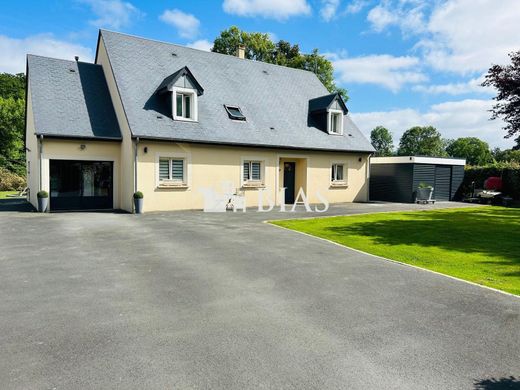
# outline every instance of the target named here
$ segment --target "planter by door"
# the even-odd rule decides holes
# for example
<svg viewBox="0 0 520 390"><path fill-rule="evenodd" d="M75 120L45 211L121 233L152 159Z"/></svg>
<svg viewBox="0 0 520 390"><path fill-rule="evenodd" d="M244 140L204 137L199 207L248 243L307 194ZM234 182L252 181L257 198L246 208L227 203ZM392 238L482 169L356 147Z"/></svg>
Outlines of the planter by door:
<svg viewBox="0 0 520 390"><path fill-rule="evenodd" d="M143 210L143 198L134 198L134 199L135 212L138 214L142 214Z"/></svg>
<svg viewBox="0 0 520 390"><path fill-rule="evenodd" d="M49 198L47 197L39 197L38 200L38 211L40 212L44 212L47 210L48 206L48 202Z"/></svg>

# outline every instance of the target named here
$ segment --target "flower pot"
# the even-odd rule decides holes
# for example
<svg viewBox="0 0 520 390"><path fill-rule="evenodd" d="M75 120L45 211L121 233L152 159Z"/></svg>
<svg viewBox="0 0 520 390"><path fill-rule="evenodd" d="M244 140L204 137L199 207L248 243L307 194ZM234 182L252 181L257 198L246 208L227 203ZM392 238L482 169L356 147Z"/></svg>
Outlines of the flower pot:
<svg viewBox="0 0 520 390"><path fill-rule="evenodd" d="M429 187L427 188L419 188L417 189L416 198L418 200L429 200L433 191L433 188Z"/></svg>
<svg viewBox="0 0 520 390"><path fill-rule="evenodd" d="M43 213L44 212L47 210L48 206L48 197L42 198L44 197L39 197L38 200L38 211Z"/></svg>
<svg viewBox="0 0 520 390"><path fill-rule="evenodd" d="M135 213L138 214L142 214L143 210L143 198L134 198Z"/></svg>

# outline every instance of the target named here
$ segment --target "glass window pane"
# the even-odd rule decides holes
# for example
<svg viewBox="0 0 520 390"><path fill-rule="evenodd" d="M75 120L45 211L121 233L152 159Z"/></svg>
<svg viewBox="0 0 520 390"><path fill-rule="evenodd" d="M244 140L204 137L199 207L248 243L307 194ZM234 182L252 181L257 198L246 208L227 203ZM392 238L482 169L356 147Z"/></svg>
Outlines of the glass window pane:
<svg viewBox="0 0 520 390"><path fill-rule="evenodd" d="M336 170L336 176L338 181L342 181L343 179L343 166L342 164L338 164Z"/></svg>
<svg viewBox="0 0 520 390"><path fill-rule="evenodd" d="M184 95L185 107L185 118L191 118L191 99L190 95Z"/></svg>
<svg viewBox="0 0 520 390"><path fill-rule="evenodd" d="M251 163L252 167L252 180L261 180L261 163L259 162L253 162Z"/></svg>
<svg viewBox="0 0 520 390"><path fill-rule="evenodd" d="M169 178L169 160L167 159L160 159L159 164L159 179L162 180L168 180Z"/></svg>
<svg viewBox="0 0 520 390"><path fill-rule="evenodd" d="M243 165L243 179L244 181L248 181L250 177L250 163L248 162L244 162Z"/></svg>
<svg viewBox="0 0 520 390"><path fill-rule="evenodd" d="M177 116L182 117L183 109L183 95L179 93L177 93L176 98L176 114Z"/></svg>
<svg viewBox="0 0 520 390"><path fill-rule="evenodd" d="M178 181L184 181L184 160L180 159L175 159L173 160L172 161L172 179Z"/></svg>

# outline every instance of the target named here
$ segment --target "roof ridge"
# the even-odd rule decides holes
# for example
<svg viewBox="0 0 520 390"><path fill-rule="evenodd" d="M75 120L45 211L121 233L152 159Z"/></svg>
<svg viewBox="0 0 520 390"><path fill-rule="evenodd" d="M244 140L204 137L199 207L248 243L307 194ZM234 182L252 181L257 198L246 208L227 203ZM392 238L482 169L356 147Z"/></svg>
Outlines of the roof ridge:
<svg viewBox="0 0 520 390"><path fill-rule="evenodd" d="M102 66L99 64L97 64L93 62L81 61L71 60L60 58L53 57L42 55L28 53L26 56L27 58L32 57L36 57L54 60L57 61L59 61L71 63L81 63L91 65Z"/></svg>
<svg viewBox="0 0 520 390"><path fill-rule="evenodd" d="M198 49L191 47L157 39L143 37L132 34L125 33L106 29L99 29L100 33L106 32L125 36L137 39L165 44L185 49L192 50L199 52L213 54L217 55L222 56L240 61L247 61L251 63L259 64L259 66L264 65L275 67L280 67L285 69L303 72L313 74L317 77L317 76L314 72L307 70L298 68L294 68L282 65L276 64L260 61L255 60L238 58L238 57L226 54Z"/></svg>

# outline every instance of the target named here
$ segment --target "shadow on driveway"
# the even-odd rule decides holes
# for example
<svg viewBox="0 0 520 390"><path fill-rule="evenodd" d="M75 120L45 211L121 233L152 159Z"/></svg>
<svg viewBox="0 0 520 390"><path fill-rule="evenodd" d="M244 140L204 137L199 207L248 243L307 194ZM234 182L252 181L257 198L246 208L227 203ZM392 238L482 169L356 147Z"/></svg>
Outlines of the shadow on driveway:
<svg viewBox="0 0 520 390"><path fill-rule="evenodd" d="M24 198L7 198L5 199L0 199L0 212L31 212L35 211L34 207Z"/></svg>

